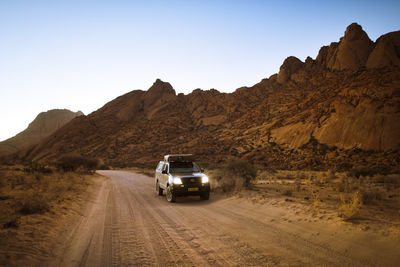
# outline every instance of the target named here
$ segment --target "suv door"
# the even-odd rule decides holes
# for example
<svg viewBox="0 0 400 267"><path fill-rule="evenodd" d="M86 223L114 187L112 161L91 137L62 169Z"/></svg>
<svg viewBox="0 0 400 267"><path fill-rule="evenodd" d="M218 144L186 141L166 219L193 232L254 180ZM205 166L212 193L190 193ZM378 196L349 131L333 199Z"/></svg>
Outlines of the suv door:
<svg viewBox="0 0 400 267"><path fill-rule="evenodd" d="M165 189L168 181L168 163L165 163L164 161L164 165L163 165L161 170L160 177L159 181L161 186Z"/></svg>
<svg viewBox="0 0 400 267"><path fill-rule="evenodd" d="M161 171L162 169L163 163L164 162L160 161L157 166L156 168L155 175L155 181L156 183L158 179L159 182L161 178Z"/></svg>

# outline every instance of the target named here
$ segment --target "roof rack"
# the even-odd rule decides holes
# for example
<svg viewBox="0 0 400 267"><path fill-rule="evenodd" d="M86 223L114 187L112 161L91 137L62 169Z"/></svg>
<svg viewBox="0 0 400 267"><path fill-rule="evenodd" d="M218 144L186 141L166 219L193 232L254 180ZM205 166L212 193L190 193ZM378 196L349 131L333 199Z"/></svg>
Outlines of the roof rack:
<svg viewBox="0 0 400 267"><path fill-rule="evenodd" d="M164 158L165 161L170 162L174 161L175 162L190 162L194 161L194 157L193 154L173 154L171 155L165 155Z"/></svg>

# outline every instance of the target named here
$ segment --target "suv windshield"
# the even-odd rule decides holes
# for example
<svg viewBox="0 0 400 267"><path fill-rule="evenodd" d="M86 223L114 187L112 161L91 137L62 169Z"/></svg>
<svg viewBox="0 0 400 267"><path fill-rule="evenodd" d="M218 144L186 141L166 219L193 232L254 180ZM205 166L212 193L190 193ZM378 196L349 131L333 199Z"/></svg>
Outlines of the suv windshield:
<svg viewBox="0 0 400 267"><path fill-rule="evenodd" d="M201 172L201 170L198 165L192 162L170 162L170 167L169 172L172 173L188 173L197 172Z"/></svg>

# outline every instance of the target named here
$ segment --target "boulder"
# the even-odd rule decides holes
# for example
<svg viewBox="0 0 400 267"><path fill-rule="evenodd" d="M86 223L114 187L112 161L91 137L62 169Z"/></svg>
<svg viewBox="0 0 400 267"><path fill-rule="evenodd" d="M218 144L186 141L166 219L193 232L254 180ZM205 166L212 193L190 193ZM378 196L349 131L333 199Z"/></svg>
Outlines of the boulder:
<svg viewBox="0 0 400 267"><path fill-rule="evenodd" d="M316 59L317 64L321 65L330 69L341 70L357 70L361 67L365 67L367 61L374 47L374 42L370 40L370 39L361 26L356 23L353 23L348 26L343 37L341 38L339 43L334 42L329 45L331 46L322 46Z"/></svg>
<svg viewBox="0 0 400 267"><path fill-rule="evenodd" d="M291 75L295 73L300 69L303 67L304 63L297 58L292 56L286 58L282 65L281 65L279 73L277 77L277 81L282 84L289 80Z"/></svg>
<svg viewBox="0 0 400 267"><path fill-rule="evenodd" d="M370 55L366 64L366 67L370 69L373 68L380 68L392 66L400 67L400 31L395 31L397 32L393 32L383 35L377 39L376 44L373 50Z"/></svg>

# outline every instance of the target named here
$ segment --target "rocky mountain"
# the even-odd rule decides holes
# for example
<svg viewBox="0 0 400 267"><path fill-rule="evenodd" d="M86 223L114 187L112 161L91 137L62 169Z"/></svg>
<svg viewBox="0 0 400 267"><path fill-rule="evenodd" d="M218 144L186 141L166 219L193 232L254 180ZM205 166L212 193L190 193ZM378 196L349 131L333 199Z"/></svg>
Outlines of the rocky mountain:
<svg viewBox="0 0 400 267"><path fill-rule="evenodd" d="M195 153L201 162L216 164L225 161L228 156L235 156L245 158L257 164L277 168L300 169L310 168L314 169L323 168L344 169L365 167L382 170L399 170L400 154L400 52L399 31L383 35L374 44L359 24L349 25L340 41L321 48L315 60L309 57L304 62L294 57L288 57L283 63L279 72L251 87L238 88L234 93L221 93L216 90L205 91L198 89L187 95L177 94L169 83L158 80L146 91L136 90L119 97L89 115L76 118L34 147L17 155L24 160L51 161L67 153L77 153L103 159L107 163L119 166L141 164L152 166L166 153Z"/></svg>
<svg viewBox="0 0 400 267"><path fill-rule="evenodd" d="M14 153L20 150L28 147L37 143L54 132L75 117L84 115L81 111L73 112L69 110L65 109L54 109L46 112L40 113L29 125L26 129L15 136L4 141L0 142L0 155L5 155L9 154Z"/></svg>

